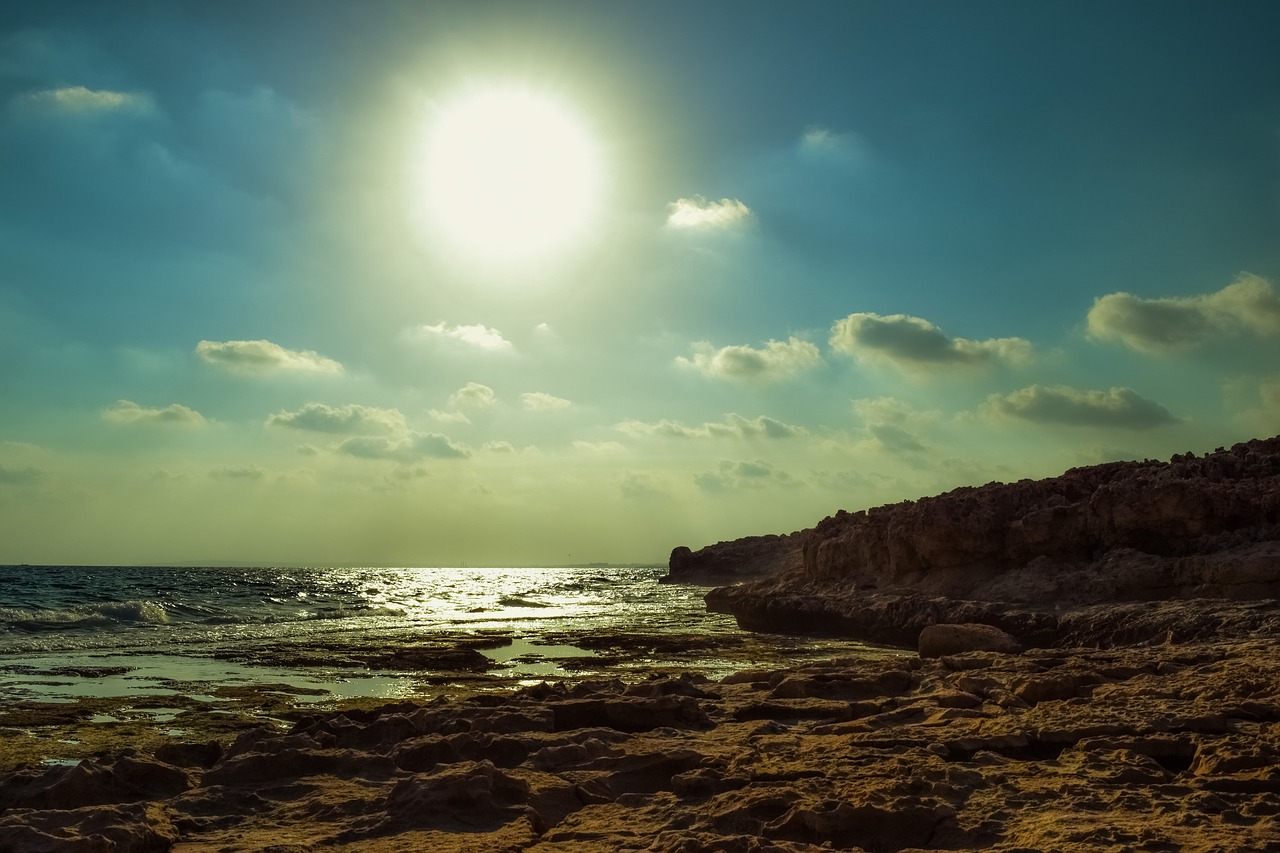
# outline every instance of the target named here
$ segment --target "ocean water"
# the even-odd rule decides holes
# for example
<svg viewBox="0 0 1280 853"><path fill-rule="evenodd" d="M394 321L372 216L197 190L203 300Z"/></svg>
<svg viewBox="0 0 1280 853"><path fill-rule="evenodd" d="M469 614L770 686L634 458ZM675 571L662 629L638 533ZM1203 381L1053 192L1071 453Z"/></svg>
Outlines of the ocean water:
<svg viewBox="0 0 1280 853"><path fill-rule="evenodd" d="M493 665L475 677L515 685L548 678L639 674L657 668L696 670L713 676L744 668L840 654L872 654L876 651L849 641L764 635L744 636L731 617L705 611L702 587L657 583L666 570L653 567L565 568L292 568L4 566L0 568L0 701L71 701L78 697L213 692L228 685L287 683L324 697L415 695L451 676L448 664L433 670L430 656L413 672L368 660L371 654L422 650L479 649Z"/></svg>

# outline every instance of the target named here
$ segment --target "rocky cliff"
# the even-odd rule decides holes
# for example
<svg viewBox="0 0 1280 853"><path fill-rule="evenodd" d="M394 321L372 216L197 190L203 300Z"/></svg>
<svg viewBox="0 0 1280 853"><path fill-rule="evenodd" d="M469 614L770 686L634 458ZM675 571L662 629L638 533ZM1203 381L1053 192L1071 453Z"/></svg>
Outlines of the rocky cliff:
<svg viewBox="0 0 1280 853"><path fill-rule="evenodd" d="M1199 599L1250 602L1280 598L1280 441L1280 437L1237 444L1199 458L1190 452L1168 461L1119 462L1070 470L1056 478L958 489L938 496L828 517L811 530L785 538L796 552L777 552L771 573L750 583L713 591L707 598L711 607L736 614L745 627L776 629L819 626L884 642L905 643L924 625L957 620L995 624L1032 643L1120 641L1135 613L1114 604ZM692 555L705 564L752 553L745 540L708 547ZM1205 607L1218 613L1214 635L1232 631L1232 606L1216 603ZM1148 619L1150 639L1160 632L1188 630L1173 617ZM1094 623L1063 633L1067 610L1073 619L1089 613ZM1097 624L1104 610L1115 614L1110 625ZM1259 625L1244 618L1238 629Z"/></svg>

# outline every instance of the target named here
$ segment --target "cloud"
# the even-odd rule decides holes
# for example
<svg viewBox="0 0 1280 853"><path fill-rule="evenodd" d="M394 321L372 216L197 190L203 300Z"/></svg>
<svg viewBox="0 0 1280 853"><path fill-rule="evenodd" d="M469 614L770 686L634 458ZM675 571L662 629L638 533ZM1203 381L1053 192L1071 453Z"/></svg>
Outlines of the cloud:
<svg viewBox="0 0 1280 853"><path fill-rule="evenodd" d="M340 362L321 356L313 351L296 351L287 349L267 340L217 342L202 340L196 346L195 353L204 362L244 375L257 375L287 372L335 375L344 373Z"/></svg>
<svg viewBox="0 0 1280 853"><path fill-rule="evenodd" d="M730 345L717 350L709 342L703 341L693 344L693 358L676 357L675 364L694 369L708 377L753 382L770 382L812 367L821 362L819 350L814 344L791 336L787 342L769 340L761 350L743 345Z"/></svg>
<svg viewBox="0 0 1280 853"><path fill-rule="evenodd" d="M471 454L466 448L453 442L447 437L438 433L420 433L414 432L403 438L390 438L383 436L355 436L342 441L337 447L338 452L364 459L390 460L402 462L412 462L425 458L467 458Z"/></svg>
<svg viewBox="0 0 1280 853"><path fill-rule="evenodd" d="M457 391L449 399L450 404L459 408L482 409L492 407L496 401L495 393L492 388L476 382L469 382Z"/></svg>
<svg viewBox="0 0 1280 853"><path fill-rule="evenodd" d="M989 416L1018 418L1038 423L1142 430L1172 424L1178 421L1165 407L1140 395L1128 388L1112 388L1106 392L1095 390L1083 391L1066 386L1048 387L1035 384L1006 395L992 394L982 406L983 412Z"/></svg>
<svg viewBox="0 0 1280 853"><path fill-rule="evenodd" d="M443 423L471 423L470 418L464 413L460 411L444 411L432 409L428 411L429 417L438 422Z"/></svg>
<svg viewBox="0 0 1280 853"><path fill-rule="evenodd" d="M742 202L736 199L724 198L717 202L709 201L701 196L695 196L691 198L681 198L668 205L668 226L676 228L702 228L727 229L741 226L750 221L753 215L751 210Z"/></svg>
<svg viewBox="0 0 1280 853"><path fill-rule="evenodd" d="M570 443L574 449L586 454L608 456L628 453L626 447L618 441L602 441L596 442L580 440L574 440Z"/></svg>
<svg viewBox="0 0 1280 853"><path fill-rule="evenodd" d="M571 407L572 401L543 392L527 392L520 395L524 409L529 411L542 412L560 410Z"/></svg>
<svg viewBox="0 0 1280 853"><path fill-rule="evenodd" d="M732 491L748 488L762 488L769 485L782 485L791 486L798 485L798 481L785 471L776 468L768 462L758 461L721 461L716 470L698 473L694 479L697 486L705 491L716 493Z"/></svg>
<svg viewBox="0 0 1280 853"><path fill-rule="evenodd" d="M320 403L312 402L293 412L283 411L267 416L266 425L326 433L347 434L364 433L401 434L407 430L404 414L395 409L385 409L354 404L333 407Z"/></svg>
<svg viewBox="0 0 1280 853"><path fill-rule="evenodd" d="M499 331L480 324L451 326L442 322L434 325L420 325L417 330L422 336L453 341L490 352L503 352L512 350L513 346Z"/></svg>
<svg viewBox="0 0 1280 853"><path fill-rule="evenodd" d="M928 449L913 430L924 421L932 419L937 413L917 411L901 400L889 397L855 399L852 404L856 414L862 419L868 439L867 443L871 448L898 454L920 453Z"/></svg>
<svg viewBox="0 0 1280 853"><path fill-rule="evenodd" d="M854 166L862 153L863 146L858 137L852 134L835 132L825 127L815 125L806 128L800 139L799 150L801 155L823 161Z"/></svg>
<svg viewBox="0 0 1280 853"><path fill-rule="evenodd" d="M1088 336L1095 340L1117 342L1141 352L1159 355L1189 350L1217 336L1227 335L1243 330L1262 336L1280 334L1280 298L1270 282L1256 275L1242 273L1233 283L1214 293L1193 296L1145 299L1126 292L1112 293L1096 299L1088 314Z"/></svg>
<svg viewBox="0 0 1280 853"><path fill-rule="evenodd" d="M913 371L936 367L965 366L983 366L998 362L1017 364L1030 360L1031 344L1024 339L1013 337L979 341L949 337L938 327L924 319L902 314L884 316L872 313L854 313L836 322L828 340L833 349L860 359L865 358L886 361L900 368Z"/></svg>
<svg viewBox="0 0 1280 853"><path fill-rule="evenodd" d="M81 86L68 86L29 92L17 97L16 102L20 108L33 108L64 113L85 114L125 111L132 112L149 112L154 110L154 103L149 94L108 90L94 90Z"/></svg>
<svg viewBox="0 0 1280 853"><path fill-rule="evenodd" d="M8 467L0 464L0 485L7 485L18 486L33 485L42 481L46 476L43 470L32 466L16 467Z"/></svg>
<svg viewBox="0 0 1280 853"><path fill-rule="evenodd" d="M653 436L687 439L725 438L738 439L749 439L762 438L779 439L795 437L807 433L804 428L791 425L763 415L750 420L735 413L727 414L724 421L716 423L708 422L695 428L667 418L653 424L634 420L628 420L618 423L615 428L622 432L638 437Z"/></svg>
<svg viewBox="0 0 1280 853"><path fill-rule="evenodd" d="M1244 377L1226 382L1224 388L1236 412L1236 418L1244 423L1259 436L1270 436L1275 434L1280 423L1280 375L1266 378Z"/></svg>
<svg viewBox="0 0 1280 853"><path fill-rule="evenodd" d="M514 453L515 449L511 442L503 440L487 441L481 448L488 452L505 454Z"/></svg>
<svg viewBox="0 0 1280 853"><path fill-rule="evenodd" d="M163 408L146 408L128 400L120 400L102 412L103 419L111 423L124 424L164 424L199 425L207 423L206 418L198 412L183 405L175 403Z"/></svg>
<svg viewBox="0 0 1280 853"><path fill-rule="evenodd" d="M627 471L620 478L617 486L624 497L630 499L643 499L657 497L666 497L668 493L668 485L665 479L652 473L644 472Z"/></svg>
<svg viewBox="0 0 1280 853"><path fill-rule="evenodd" d="M243 466L218 466L209 472L210 476L223 479L242 480L260 480L266 477L266 470L254 465L247 465Z"/></svg>

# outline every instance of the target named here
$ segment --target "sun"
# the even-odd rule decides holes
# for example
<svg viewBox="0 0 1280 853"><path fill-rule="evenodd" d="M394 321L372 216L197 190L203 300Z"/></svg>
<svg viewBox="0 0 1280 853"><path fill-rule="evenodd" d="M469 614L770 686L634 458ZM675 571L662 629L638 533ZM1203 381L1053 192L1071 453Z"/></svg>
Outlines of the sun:
<svg viewBox="0 0 1280 853"><path fill-rule="evenodd" d="M495 266L526 263L566 251L583 242L597 218L602 201L604 171L599 145L586 125L563 101L527 85L488 85L467 90L434 106L428 117L420 166L423 213L433 234L470 261Z"/></svg>

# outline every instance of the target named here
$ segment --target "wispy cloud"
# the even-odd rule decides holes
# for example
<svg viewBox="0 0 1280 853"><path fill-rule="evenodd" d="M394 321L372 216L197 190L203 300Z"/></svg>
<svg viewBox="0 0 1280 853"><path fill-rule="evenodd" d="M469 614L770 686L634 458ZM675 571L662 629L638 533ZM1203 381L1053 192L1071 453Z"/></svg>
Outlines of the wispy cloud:
<svg viewBox="0 0 1280 853"><path fill-rule="evenodd" d="M949 336L931 322L914 316L899 314L885 316L872 313L854 313L836 322L828 340L833 349L860 359L867 358L886 362L905 370L916 371L959 366L983 366L999 362L1018 364L1029 360L1032 350L1031 344L1023 338L1011 337L978 341Z"/></svg>
<svg viewBox="0 0 1280 853"><path fill-rule="evenodd" d="M706 422L699 426L689 426L667 418L652 424L636 420L627 420L617 424L615 428L624 433L635 436L652 436L682 439L707 439L712 438L753 439L758 438L783 439L804 435L806 430L763 415L749 419L734 413L729 413L722 422Z"/></svg>
<svg viewBox="0 0 1280 853"><path fill-rule="evenodd" d="M34 485L44 480L47 474L41 469L33 466L13 467L0 465L0 485L23 486Z"/></svg>
<svg viewBox="0 0 1280 853"><path fill-rule="evenodd" d="M119 424L154 424L201 425L207 423L207 419L198 412L186 406L175 403L163 408L151 408L143 407L132 401L120 400L102 412L103 419L109 422Z"/></svg>
<svg viewBox="0 0 1280 853"><path fill-rule="evenodd" d="M287 349L268 340L236 341L219 342L203 340L196 345L195 353L203 362L244 375L261 375L273 373L298 373L332 375L343 374L343 368L340 363L310 350L298 351Z"/></svg>
<svg viewBox="0 0 1280 853"><path fill-rule="evenodd" d="M18 96L15 103L22 108L34 108L69 113L99 113L117 111L148 112L154 110L154 103L150 95L144 93L109 90L96 90L81 86L68 86L29 92Z"/></svg>
<svg viewBox="0 0 1280 853"><path fill-rule="evenodd" d="M1015 418L1046 424L1143 430L1176 423L1178 419L1162 405L1139 395L1131 389L1113 387L1107 391L1081 390L1066 386L1047 387L1035 384L1004 395L990 395L981 408L987 416Z"/></svg>
<svg viewBox="0 0 1280 853"><path fill-rule="evenodd" d="M241 465L239 466L218 466L209 472L210 476L222 479L255 481L266 478L266 470L254 465Z"/></svg>
<svg viewBox="0 0 1280 853"><path fill-rule="evenodd" d="M354 404L332 407L322 403L312 402L295 411L282 411L268 416L266 426L297 429L316 432L338 434L374 433L387 434L400 434L407 431L404 415L396 409L385 409Z"/></svg>
<svg viewBox="0 0 1280 853"><path fill-rule="evenodd" d="M427 458L466 458L471 455L467 449L439 433L419 433L415 432L401 438L391 438L384 436L355 436L344 440L336 448L338 452L359 458L405 462L412 462Z"/></svg>
<svg viewBox="0 0 1280 853"><path fill-rule="evenodd" d="M450 325L442 322L432 325L422 325L418 327L419 334L425 337L455 342L488 352L504 352L513 350L513 345L497 330L481 324Z"/></svg>
<svg viewBox="0 0 1280 853"><path fill-rule="evenodd" d="M737 199L724 198L718 201L710 201L700 196L689 198L681 198L669 204L667 223L669 227L680 228L724 229L738 227L752 220L753 214L749 207Z"/></svg>
<svg viewBox="0 0 1280 853"><path fill-rule="evenodd" d="M744 345L732 345L717 349L705 340L694 344L692 358L676 357L675 364L693 369L711 378L758 382L774 381L815 366L821 362L821 355L814 344L792 336L785 342L770 339L760 350Z"/></svg>
<svg viewBox="0 0 1280 853"><path fill-rule="evenodd" d="M527 411L542 412L560 410L568 408L573 404L570 400L542 392L527 392L521 394L521 400L524 407Z"/></svg>
<svg viewBox="0 0 1280 853"><path fill-rule="evenodd" d="M855 412L862 421L867 437L866 446L895 454L911 454L924 452L927 448L915 432L920 424L935 417L937 413L917 411L901 400L889 397L855 399L852 403Z"/></svg>
<svg viewBox="0 0 1280 853"><path fill-rule="evenodd" d="M749 461L726 461L720 462L716 469L695 475L695 483L702 490L715 493L761 488L771 485L780 485L793 486L799 483L791 474L763 460Z"/></svg>
<svg viewBox="0 0 1280 853"><path fill-rule="evenodd" d="M1213 338L1241 331L1247 331L1260 336L1280 334L1280 297L1270 282L1256 275L1243 273L1233 283L1214 293L1193 296L1146 299L1126 292L1112 293L1096 299L1088 314L1088 334L1093 340L1113 341L1148 354L1167 354L1190 350Z"/></svg>

